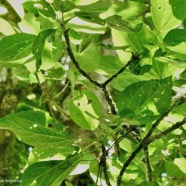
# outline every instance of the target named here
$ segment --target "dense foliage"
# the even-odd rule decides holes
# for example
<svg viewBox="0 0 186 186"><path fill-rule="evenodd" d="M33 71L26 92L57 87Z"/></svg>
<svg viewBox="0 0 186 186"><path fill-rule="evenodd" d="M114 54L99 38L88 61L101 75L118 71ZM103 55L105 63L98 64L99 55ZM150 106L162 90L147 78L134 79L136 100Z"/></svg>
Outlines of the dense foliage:
<svg viewBox="0 0 186 186"><path fill-rule="evenodd" d="M0 154L0 180L7 179L19 180L21 186L38 186L79 185L138 186L160 186L164 185L175 186L183 186L186 182L186 147L186 104L185 100L186 86L186 29L186 1L181 0L33 0L1 1L0 34L0 127L1 131Z"/></svg>

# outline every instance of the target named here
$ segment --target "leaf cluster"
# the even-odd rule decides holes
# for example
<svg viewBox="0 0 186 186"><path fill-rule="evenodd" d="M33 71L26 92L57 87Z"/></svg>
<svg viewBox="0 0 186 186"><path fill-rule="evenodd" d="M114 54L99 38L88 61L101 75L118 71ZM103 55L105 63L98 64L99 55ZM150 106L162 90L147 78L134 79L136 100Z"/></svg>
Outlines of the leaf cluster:
<svg viewBox="0 0 186 186"><path fill-rule="evenodd" d="M12 131L20 141L30 146L30 150L26 168L23 173L21 186L34 185L51 185L55 186L63 184L71 186L73 182L73 175L81 175L88 172L89 176L86 185L133 185L140 186L180 185L186 181L185 138L186 132L185 120L186 112L185 93L186 73L185 69L186 65L186 32L185 28L186 16L186 9L185 2L181 0L152 0L148 1L140 0L113 1L109 0L91 0L87 2L83 0L25 0L17 5L8 1L15 11L15 15L20 18L20 22L12 22L1 15L0 20L0 31L1 35L0 46L0 70L10 69L19 85L23 85L29 90L14 108L12 113L0 118L0 128ZM7 81L0 77L0 82Z"/></svg>

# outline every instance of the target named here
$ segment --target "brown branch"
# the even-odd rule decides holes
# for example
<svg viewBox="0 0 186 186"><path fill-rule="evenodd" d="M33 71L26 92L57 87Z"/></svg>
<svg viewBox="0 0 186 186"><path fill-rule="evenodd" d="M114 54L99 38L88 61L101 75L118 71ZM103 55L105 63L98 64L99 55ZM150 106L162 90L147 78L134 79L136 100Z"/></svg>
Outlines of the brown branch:
<svg viewBox="0 0 186 186"><path fill-rule="evenodd" d="M143 143L140 143L137 148L133 151L131 155L124 164L121 170L117 179L117 186L120 186L121 184L121 182L123 175L127 168L130 164L132 161L140 151L143 147Z"/></svg>
<svg viewBox="0 0 186 186"><path fill-rule="evenodd" d="M69 29L68 29L64 31L64 36L67 47L67 51L69 55L70 58L75 66L82 75L91 82L98 87L102 88L101 87L101 84L99 83L95 80L91 78L89 74L84 71L79 65L75 58L71 48L70 41L68 33Z"/></svg>
<svg viewBox="0 0 186 186"><path fill-rule="evenodd" d="M104 145L103 144L101 145L102 153L100 160L100 165L103 169L103 171L106 183L108 186L112 186L110 182L109 175L108 174L108 170L106 162L107 154L107 152Z"/></svg>
<svg viewBox="0 0 186 186"><path fill-rule="evenodd" d="M142 140L136 149L132 152L131 156L127 159L125 163L124 163L122 168L117 179L117 186L120 186L121 184L121 182L123 175L127 168L130 164L132 161L142 149L143 147L149 143L149 139L151 136L153 132L162 120L170 113L173 108L178 106L184 103L185 102L185 98L183 97L179 97L181 98L178 98L172 106L165 112L160 116L152 126L148 133L147 134Z"/></svg>
<svg viewBox="0 0 186 186"><path fill-rule="evenodd" d="M109 92L106 88L105 86L103 89L102 87L102 90L104 94L108 104L110 106L110 110L112 114L117 115L117 109L113 100Z"/></svg>
<svg viewBox="0 0 186 186"><path fill-rule="evenodd" d="M178 122L162 132L159 133L153 136L149 139L148 144L149 144L155 141L156 140L157 140L168 134L177 129L183 125L186 124L186 118L182 119L184 120Z"/></svg>
<svg viewBox="0 0 186 186"><path fill-rule="evenodd" d="M78 60L76 60L71 48L70 41L68 33L69 29L68 29L64 31L64 36L67 47L67 51L71 60L72 60L72 62L80 73L87 79L95 85L100 88L101 88L104 94L108 104L110 107L111 113L116 115L117 114L117 110L110 94L106 88L106 85L103 85L98 82L90 77L90 75L83 70L79 65L77 61Z"/></svg>

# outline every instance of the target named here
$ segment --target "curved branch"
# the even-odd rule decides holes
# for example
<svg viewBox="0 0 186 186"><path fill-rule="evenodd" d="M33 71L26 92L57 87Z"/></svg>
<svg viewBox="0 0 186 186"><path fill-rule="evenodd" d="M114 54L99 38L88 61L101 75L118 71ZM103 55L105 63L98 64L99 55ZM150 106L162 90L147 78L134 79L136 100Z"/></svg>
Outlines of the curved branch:
<svg viewBox="0 0 186 186"><path fill-rule="evenodd" d="M98 87L102 88L101 87L101 84L99 83L95 80L91 78L89 74L84 71L79 65L75 58L71 48L70 41L68 33L69 29L68 29L64 31L64 36L67 47L67 51L69 55L70 58L75 66L81 74L91 82Z"/></svg>
<svg viewBox="0 0 186 186"><path fill-rule="evenodd" d="M95 80L91 78L89 74L84 71L79 65L77 61L78 60L76 60L71 48L70 41L68 33L69 29L68 29L64 31L64 36L67 47L67 51L69 55L70 58L77 69L83 76L95 85L100 88L101 88L104 94L108 104L110 107L111 113L116 115L117 114L117 110L110 94L106 88L106 85L101 84Z"/></svg>
<svg viewBox="0 0 186 186"><path fill-rule="evenodd" d="M155 141L156 140L157 140L168 134L177 129L183 125L186 124L186 118L182 119L184 120L178 122L162 132L159 133L153 136L149 139L148 144L149 144Z"/></svg>

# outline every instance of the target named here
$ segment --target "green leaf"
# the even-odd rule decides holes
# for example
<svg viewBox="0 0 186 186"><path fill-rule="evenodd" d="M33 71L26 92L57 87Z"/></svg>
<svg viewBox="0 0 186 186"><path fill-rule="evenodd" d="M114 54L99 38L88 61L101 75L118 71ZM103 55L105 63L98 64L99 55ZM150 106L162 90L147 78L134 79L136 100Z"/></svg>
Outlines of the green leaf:
<svg viewBox="0 0 186 186"><path fill-rule="evenodd" d="M157 50L157 46L151 44L153 43L157 43L157 39L153 32L146 26L143 24L137 24L137 26L134 26L134 32L122 31L115 29L111 28L112 38L112 40L114 44L114 46L118 47L119 46L129 46L125 51L117 50L116 51L120 59L123 63L125 63L130 60L131 54L128 52L141 53L143 49L143 48L147 48L150 52L151 56L152 57L154 53L154 50ZM138 28L136 31L135 27L137 27L140 26L140 27L139 31Z"/></svg>
<svg viewBox="0 0 186 186"><path fill-rule="evenodd" d="M67 154L72 153L73 150L71 138L67 132L65 132L63 126L59 123L49 117L46 118L45 114L41 112L28 111L24 111L24 112L17 113L15 114L11 114L1 119L0 120L0 129L7 129L15 133L18 139L23 142L29 145L34 146L36 147L35 151L37 151L40 155L40 153L45 155L43 156L49 157L53 151L52 151L55 145L56 150L53 152L57 153L57 151L62 153L66 150L69 152L64 154Z"/></svg>
<svg viewBox="0 0 186 186"><path fill-rule="evenodd" d="M29 73L30 73L26 67L24 66L17 66L19 67L14 67L13 70L14 73L17 78L22 81L28 81L29 79Z"/></svg>
<svg viewBox="0 0 186 186"><path fill-rule="evenodd" d="M65 72L63 66L59 63L57 63L54 65L55 66L45 72L44 73L47 79L49 79L62 80L64 77Z"/></svg>
<svg viewBox="0 0 186 186"><path fill-rule="evenodd" d="M168 63L160 62L162 61L155 58L153 58L152 61L153 62L152 67L153 71L157 74L158 77L162 78L166 77L167 67L168 69Z"/></svg>
<svg viewBox="0 0 186 186"><path fill-rule="evenodd" d="M152 75L148 73L144 73L146 74L140 76L133 74L127 69L128 70L126 70L111 82L112 86L116 89L120 91L123 91L123 89L132 84L140 81L146 81L148 80L155 79L158 77L153 75Z"/></svg>
<svg viewBox="0 0 186 186"><path fill-rule="evenodd" d="M151 183L146 181L144 181L140 184L136 186L158 186L160 185L156 182Z"/></svg>
<svg viewBox="0 0 186 186"><path fill-rule="evenodd" d="M130 69L131 73L138 75L142 75L150 71L151 69L152 64L151 66L152 60L149 58L144 58L140 59L141 58L133 60L133 64L132 62L129 66L129 71Z"/></svg>
<svg viewBox="0 0 186 186"><path fill-rule="evenodd" d="M69 109L70 115L74 122L81 127L87 130L95 130L98 126L99 122L97 119L101 114L101 104L96 96L91 92L87 90L82 90L80 94L71 101L69 105Z"/></svg>
<svg viewBox="0 0 186 186"><path fill-rule="evenodd" d="M180 0L169 0L169 3L172 7L172 11L174 15L177 19L184 20L186 17L186 1Z"/></svg>
<svg viewBox="0 0 186 186"><path fill-rule="evenodd" d="M158 49L153 58L153 70L158 76L163 77L167 77L171 75L174 77L177 77L182 71L184 67L185 69L186 65L185 60L186 55L184 54L180 54L178 53L167 49L167 52L165 53ZM177 47L176 45L175 47ZM181 69L182 67L182 70Z"/></svg>
<svg viewBox="0 0 186 186"><path fill-rule="evenodd" d="M164 76L163 76L164 78L167 73L171 74L169 73L173 74L178 68L176 69L175 67L175 70L170 68L172 66L182 68L186 68L186 61L183 61L177 58L178 59L174 58L176 59L173 58L167 57L156 57L153 61L158 64L155 65L158 65L158 69L159 67L161 68L163 67L162 71L163 69L164 73L163 72ZM169 68L167 67L169 66ZM168 68L168 71L167 69Z"/></svg>
<svg viewBox="0 0 186 186"><path fill-rule="evenodd" d="M30 13L38 13L39 4L42 2L27 1L23 3L23 7Z"/></svg>
<svg viewBox="0 0 186 186"><path fill-rule="evenodd" d="M152 0L150 1L151 5L151 12L154 25L157 31L162 33L163 35L165 34L172 29L176 28L177 27L181 24L181 20L177 19L173 14L171 5L169 4L169 0L163 0L165 1L159 0Z"/></svg>
<svg viewBox="0 0 186 186"><path fill-rule="evenodd" d="M186 18L183 22L183 26L186 30Z"/></svg>
<svg viewBox="0 0 186 186"><path fill-rule="evenodd" d="M21 59L28 56L30 53L31 55L31 47L36 37L35 35L23 33L16 33L18 34L11 35L3 38L0 42L0 59L1 61L16 60Z"/></svg>
<svg viewBox="0 0 186 186"><path fill-rule="evenodd" d="M38 16L36 19L37 23L38 21L40 25L40 32L46 30L53 29L51 28L56 29L56 25L55 21L51 19L48 17ZM59 26L57 29L59 30ZM62 28L61 29L62 31Z"/></svg>
<svg viewBox="0 0 186 186"><path fill-rule="evenodd" d="M88 72L90 72L96 70L99 66L100 59L100 55L98 49L99 47L97 43L91 43L86 49L79 53L74 53L75 55L75 57L79 64L82 69Z"/></svg>
<svg viewBox="0 0 186 186"><path fill-rule="evenodd" d="M72 184L66 181L65 182L66 186L74 186ZM88 184L88 186L89 186L89 185ZM97 185L96 184L96 186L97 186Z"/></svg>
<svg viewBox="0 0 186 186"><path fill-rule="evenodd" d="M119 30L111 28L112 39L114 46L118 47L129 46L129 48L125 51L124 51L122 50L116 50L116 52L118 56L122 63L126 64L131 58L131 53L127 52L126 51L133 51L133 46L127 36L128 36L128 32L119 31Z"/></svg>
<svg viewBox="0 0 186 186"><path fill-rule="evenodd" d="M43 162L43 159L49 158L53 159L57 157L59 158L59 157L63 158L73 153L74 151L74 146L68 143L62 146L54 143L52 144L42 144L35 147L33 149L30 155L29 159L29 163L34 163L34 162L42 160Z"/></svg>
<svg viewBox="0 0 186 186"><path fill-rule="evenodd" d="M123 20L121 16L115 15L114 16L108 17L106 20L106 21L110 27L111 27L118 30L122 31L133 32L135 30L133 26L129 21Z"/></svg>
<svg viewBox="0 0 186 186"><path fill-rule="evenodd" d="M110 76L114 74L123 67L123 65L117 56L113 56L109 55L107 56L101 56L100 61L100 65L97 71L100 75L101 74L109 76L108 75Z"/></svg>
<svg viewBox="0 0 186 186"><path fill-rule="evenodd" d="M146 0L129 0L132 1L141 3L146 4Z"/></svg>
<svg viewBox="0 0 186 186"><path fill-rule="evenodd" d="M38 13L46 17L50 17L55 19L56 14L55 13L54 9L53 8L50 4L51 3L46 3L48 2L41 0L43 1L27 1L23 3L23 7L30 13Z"/></svg>
<svg viewBox="0 0 186 186"><path fill-rule="evenodd" d="M58 10L62 12L62 13L67 12L77 7L76 6L73 2L67 0L65 1L54 0L54 7Z"/></svg>
<svg viewBox="0 0 186 186"><path fill-rule="evenodd" d="M175 52L182 54L186 54L185 48L186 46L186 38L185 40L186 34L186 30L184 29L174 29L172 30L165 36L164 41L165 44L168 49Z"/></svg>
<svg viewBox="0 0 186 186"><path fill-rule="evenodd" d="M147 5L132 1L126 1L122 2L117 2L112 4L108 10L108 11L105 12L100 15L102 19L103 18L104 19L110 16L115 15L115 14L120 16L124 19L126 20L130 19L134 19L134 17L138 17L140 15L144 12L146 11L147 7Z"/></svg>
<svg viewBox="0 0 186 186"><path fill-rule="evenodd" d="M178 163L178 160L177 162L179 165L179 166L175 164L175 163L169 161L165 161L165 168L166 172L169 177L180 177L185 176L185 173L180 170L180 166L179 168L180 164ZM184 163L185 165L185 162Z"/></svg>
<svg viewBox="0 0 186 186"><path fill-rule="evenodd" d="M79 162L77 166L70 174L71 176L75 175L79 175L87 171L89 167L90 161L91 163L94 159L93 155L89 154L90 153L86 153L84 154L83 155L83 159Z"/></svg>
<svg viewBox="0 0 186 186"><path fill-rule="evenodd" d="M79 32L87 33L92 34L104 34L106 27L105 25L98 24L94 22L90 19L81 18L77 16L78 17L74 17L67 23L67 27L69 27Z"/></svg>
<svg viewBox="0 0 186 186"><path fill-rule="evenodd" d="M171 50L167 50L167 56L166 54L167 58L169 58L179 60L181 63L181 61L184 62L186 61L185 58L186 60L186 54L181 54Z"/></svg>
<svg viewBox="0 0 186 186"><path fill-rule="evenodd" d="M142 24L139 30L135 31L135 34L138 39L140 42L142 46L146 46L147 44L151 46L152 48L155 47L157 46L152 45L152 43L156 43L155 44L159 42L157 42L157 38L156 36L148 26L144 24Z"/></svg>
<svg viewBox="0 0 186 186"><path fill-rule="evenodd" d="M137 31L136 32L134 27L132 32L132 29L129 33L129 30L126 29L122 31L115 29L111 29L112 31L112 38L115 46L125 46L129 45L130 47L125 51L132 51L135 53L141 53L142 47L149 43L153 41L153 34L147 29L142 25L140 26L142 26L140 30ZM117 52L121 60L123 61L122 58L127 58L125 57L121 57L128 55L126 52L123 54L118 53L120 52L119 50L115 52ZM142 34L145 32L146 34L146 36L142 36Z"/></svg>
<svg viewBox="0 0 186 186"><path fill-rule="evenodd" d="M134 147L134 143L132 143L132 141L126 138L122 139L122 141L120 143L120 148L126 151L127 152L131 153L132 152Z"/></svg>
<svg viewBox="0 0 186 186"><path fill-rule="evenodd" d="M44 161L35 163L30 165L25 171L22 177L22 181L20 185L21 186L30 185L42 185L43 183L47 183L47 185L54 186L60 186L62 182L76 167L83 157L83 155L81 154L75 154L72 156L70 156L66 159L62 161L57 160L51 161Z"/></svg>
<svg viewBox="0 0 186 186"><path fill-rule="evenodd" d="M41 58L42 60L42 64L40 68L41 69L46 71L54 67L55 69L54 65L55 66L58 61L59 63L62 56L63 48L62 49L62 44L61 40L55 41L51 43L51 42L46 40L44 49L43 50Z"/></svg>
<svg viewBox="0 0 186 186"><path fill-rule="evenodd" d="M97 14L99 14L106 11L110 6L111 4L109 1L105 0L99 0L99 1L86 5L79 5L78 8L80 8L82 12L87 12Z"/></svg>
<svg viewBox="0 0 186 186"><path fill-rule="evenodd" d="M120 115L124 116L125 114L124 110L128 109L132 111L130 112L133 113L138 121L144 121L142 120L148 121L149 119L149 122L154 119L154 116L162 113L166 111L169 107L171 103L171 78L169 77L161 80L157 80L143 81L135 83L127 87L121 94L118 99L117 104L118 109L120 113Z"/></svg>
<svg viewBox="0 0 186 186"><path fill-rule="evenodd" d="M185 48L186 46L186 42L182 42L181 44L174 46L167 46L168 49L174 52L177 52L179 54L186 54Z"/></svg>
<svg viewBox="0 0 186 186"><path fill-rule="evenodd" d="M164 41L165 44L169 46L173 46L178 45L183 42L186 42L186 30L184 29L174 29L170 31L169 31L165 37L163 41Z"/></svg>
<svg viewBox="0 0 186 186"><path fill-rule="evenodd" d="M54 29L50 29L48 30L47 30L40 32L38 36L36 37L32 47L32 51L36 59L36 66L37 70L39 69L42 64L42 58L41 60L43 50L44 48L46 39L50 36L55 33L56 30Z"/></svg>
<svg viewBox="0 0 186 186"><path fill-rule="evenodd" d="M93 12L83 11L81 12L75 12L75 15L79 18L83 20L90 22L88 23L92 23L102 26L106 26L104 21L98 16L100 15ZM101 32L100 33L101 35ZM102 33L103 35L103 32Z"/></svg>
<svg viewBox="0 0 186 186"><path fill-rule="evenodd" d="M186 159L184 158L177 158L174 160L174 164L178 166L182 172L186 175Z"/></svg>
<svg viewBox="0 0 186 186"><path fill-rule="evenodd" d="M174 108L172 112L175 113L181 114L185 116L186 116L186 103L183 103L183 104L175 108ZM185 93L186 93L185 87L183 86L181 90L180 88L180 92L179 90L178 95L180 94L181 95Z"/></svg>

